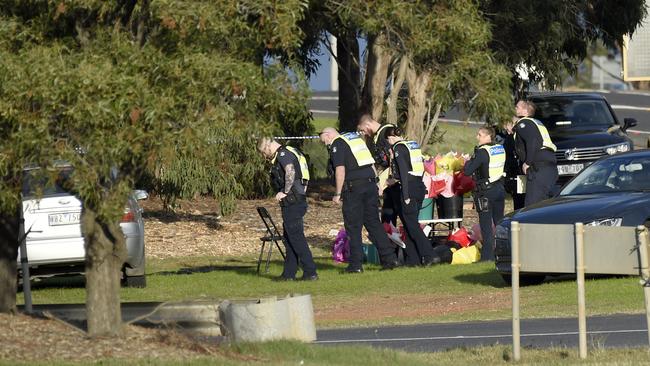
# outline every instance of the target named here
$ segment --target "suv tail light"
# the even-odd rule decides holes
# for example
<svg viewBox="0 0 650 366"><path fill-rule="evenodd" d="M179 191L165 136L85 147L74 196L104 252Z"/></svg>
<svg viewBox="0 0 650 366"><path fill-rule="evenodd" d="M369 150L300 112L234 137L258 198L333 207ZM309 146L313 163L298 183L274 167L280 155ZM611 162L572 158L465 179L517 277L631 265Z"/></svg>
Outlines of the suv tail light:
<svg viewBox="0 0 650 366"><path fill-rule="evenodd" d="M131 208L126 208L123 217L122 217L120 222L122 223L129 222L135 222L135 216L131 210L129 209Z"/></svg>

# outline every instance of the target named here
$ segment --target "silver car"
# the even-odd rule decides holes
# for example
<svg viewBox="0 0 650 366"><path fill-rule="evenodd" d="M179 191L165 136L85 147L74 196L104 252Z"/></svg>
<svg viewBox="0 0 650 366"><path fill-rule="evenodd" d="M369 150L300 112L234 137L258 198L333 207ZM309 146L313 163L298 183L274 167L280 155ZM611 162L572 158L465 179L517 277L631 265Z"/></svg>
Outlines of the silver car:
<svg viewBox="0 0 650 366"><path fill-rule="evenodd" d="M68 193L58 184L46 186L34 182L34 175L26 170L22 204L25 223L27 256L30 267L30 275L37 276L77 273L83 273L85 257L84 239L81 233L80 221L82 205L79 199ZM137 200L148 198L145 191L136 190L129 196L120 225L125 236L128 256L123 268L122 285L129 287L146 287L145 265L144 224L141 207ZM60 170L60 175L63 179L71 170ZM39 187L43 190L37 194L34 187Z"/></svg>

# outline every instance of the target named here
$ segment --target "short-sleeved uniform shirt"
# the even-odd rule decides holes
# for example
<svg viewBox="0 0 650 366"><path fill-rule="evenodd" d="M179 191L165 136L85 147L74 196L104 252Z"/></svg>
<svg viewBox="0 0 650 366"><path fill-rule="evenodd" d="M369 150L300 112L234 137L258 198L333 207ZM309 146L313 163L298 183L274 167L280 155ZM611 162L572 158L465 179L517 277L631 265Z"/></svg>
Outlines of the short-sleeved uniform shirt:
<svg viewBox="0 0 650 366"><path fill-rule="evenodd" d="M330 158L334 168L344 165L346 173L345 176L345 181L375 178L375 173L371 165L359 167L353 154L348 144L340 138L334 141L330 147Z"/></svg>

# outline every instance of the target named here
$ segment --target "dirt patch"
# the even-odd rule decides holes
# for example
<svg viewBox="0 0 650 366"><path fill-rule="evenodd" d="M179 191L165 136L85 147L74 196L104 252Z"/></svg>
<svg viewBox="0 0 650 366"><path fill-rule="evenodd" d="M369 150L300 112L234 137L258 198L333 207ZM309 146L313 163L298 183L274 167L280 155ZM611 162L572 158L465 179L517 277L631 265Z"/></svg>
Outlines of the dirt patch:
<svg viewBox="0 0 650 366"><path fill-rule="evenodd" d="M500 291L485 292L465 297L433 293L424 295L414 295L406 297L387 294L378 294L341 302L334 305L319 308L315 311L315 315L318 320L324 322L340 321L379 322L383 319L390 318L416 319L442 316L460 312L500 310L511 306L511 301L507 293Z"/></svg>
<svg viewBox="0 0 650 366"><path fill-rule="evenodd" d="M116 338L88 338L85 333L78 330L56 320L39 318L23 315L14 315L0 314L0 342L3 346L0 350L0 359L5 360L36 361L42 362L47 360L86 361L93 361L103 358L125 359L129 361L146 358L152 358L164 360L184 360L207 355L224 355L223 351L216 345L202 344L174 331L147 329L135 326L125 326L124 336Z"/></svg>
<svg viewBox="0 0 650 366"><path fill-rule="evenodd" d="M180 201L174 213L166 212L162 209L162 203L158 198L154 197L144 201L146 248L148 257L158 259L187 256L211 256L215 257L253 255L259 252L260 238L266 232L255 207L262 206L269 211L279 229L282 230L281 212L277 203L274 199L240 201L234 214L224 217L219 216L219 206L216 200L208 198L193 201L185 200ZM332 230L337 231L343 227L343 220L340 206L327 199L327 194L319 191L308 197L309 208L305 218L305 234L311 246L329 249L333 241ZM464 225L470 227L478 221L476 213L473 209L470 201L464 204ZM367 240L364 229L364 240Z"/></svg>

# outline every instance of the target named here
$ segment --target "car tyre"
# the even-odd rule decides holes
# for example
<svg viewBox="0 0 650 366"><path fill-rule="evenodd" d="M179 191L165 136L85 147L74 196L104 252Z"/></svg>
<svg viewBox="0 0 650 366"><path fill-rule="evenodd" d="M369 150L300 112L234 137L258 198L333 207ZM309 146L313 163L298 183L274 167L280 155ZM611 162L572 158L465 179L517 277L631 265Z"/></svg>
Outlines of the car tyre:
<svg viewBox="0 0 650 366"><path fill-rule="evenodd" d="M520 286L531 286L541 284L544 280L546 276L544 275L531 275L525 274L527 275L520 275L520 281L519 279ZM508 286L512 286L512 278L511 274L500 274L503 280Z"/></svg>
<svg viewBox="0 0 650 366"><path fill-rule="evenodd" d="M145 288L146 286L146 276L142 275L140 276L124 276L123 283L121 284L125 287L141 288Z"/></svg>

